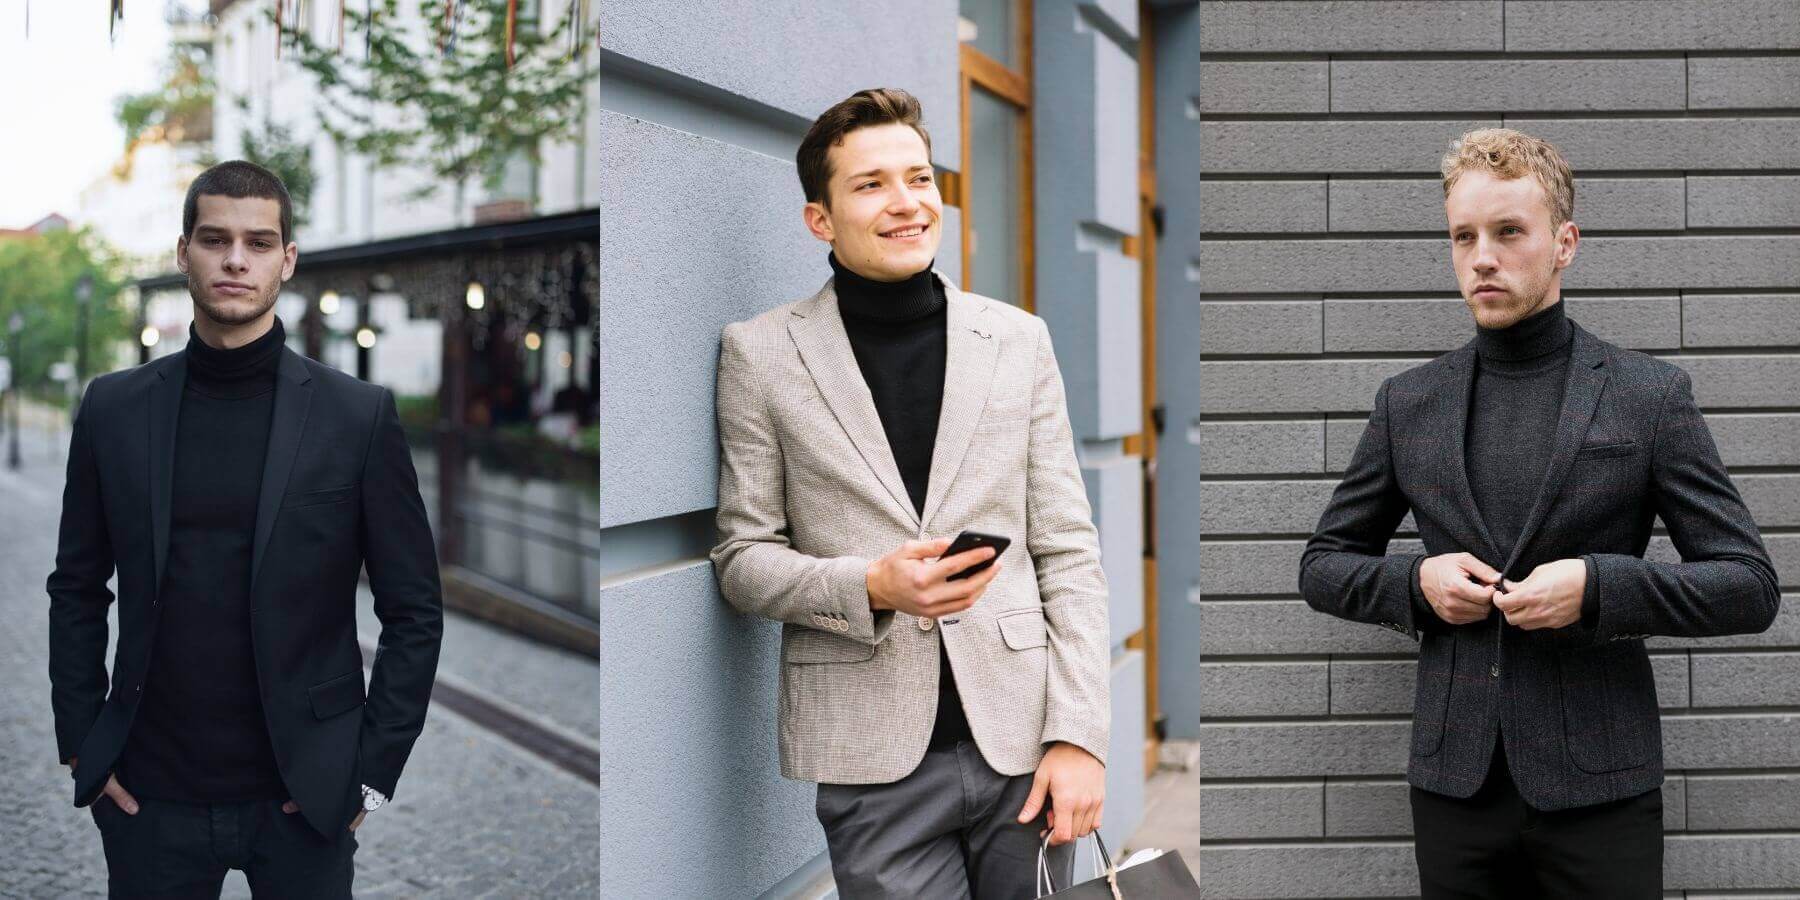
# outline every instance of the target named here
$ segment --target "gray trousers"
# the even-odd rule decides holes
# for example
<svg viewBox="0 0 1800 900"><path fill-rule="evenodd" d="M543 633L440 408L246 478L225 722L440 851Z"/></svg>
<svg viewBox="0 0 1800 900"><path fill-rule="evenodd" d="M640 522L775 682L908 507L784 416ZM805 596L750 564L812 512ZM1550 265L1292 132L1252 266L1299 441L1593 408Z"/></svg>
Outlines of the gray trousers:
<svg viewBox="0 0 1800 900"><path fill-rule="evenodd" d="M928 751L916 770L897 782L874 785L818 785L816 811L826 837L839 896L845 900L884 898L972 898L976 900L1036 899L1036 864L1047 817L1042 812L1027 825L1016 822L1032 787L1033 775L1004 776L989 767L972 741L962 741L953 749ZM1073 871L1074 843L1050 848L1048 859L1057 886L1068 886Z"/></svg>

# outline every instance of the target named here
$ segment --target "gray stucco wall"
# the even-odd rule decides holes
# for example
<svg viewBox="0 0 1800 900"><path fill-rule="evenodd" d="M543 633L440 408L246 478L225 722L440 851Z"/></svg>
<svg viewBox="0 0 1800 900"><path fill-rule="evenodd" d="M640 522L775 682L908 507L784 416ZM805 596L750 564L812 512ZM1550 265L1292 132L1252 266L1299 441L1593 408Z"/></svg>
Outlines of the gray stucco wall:
<svg viewBox="0 0 1800 900"><path fill-rule="evenodd" d="M1672 898L1778 894L1800 889L1800 453L1800 3L1789 0L1629 3L1485 1L1436 3L1201 3L1201 574L1203 887L1214 897L1390 897L1416 894L1405 772L1415 646L1403 637L1314 614L1295 594L1299 553L1358 439L1379 380L1466 342L1474 328L1455 290L1435 166L1449 139L1473 126L1504 123L1555 142L1577 173L1575 218L1585 237L1564 283L1571 316L1603 337L1687 367L1720 449L1774 557L1784 590L1784 612L1766 635L1650 642L1665 721L1666 886ZM1419 546L1409 518L1393 549L1413 553ZM1657 537L1650 553L1673 559L1667 537Z"/></svg>
<svg viewBox="0 0 1800 900"><path fill-rule="evenodd" d="M1200 332L1198 284L1200 161L1195 151L1199 140L1199 12L1193 3L1154 7L1155 122L1158 199L1164 210L1164 226L1157 253L1157 399L1164 409L1165 426L1158 445L1155 506L1158 580L1159 700L1170 738L1194 739L1200 725L1199 636L1200 556L1196 551L1200 533L1200 355L1196 340Z"/></svg>

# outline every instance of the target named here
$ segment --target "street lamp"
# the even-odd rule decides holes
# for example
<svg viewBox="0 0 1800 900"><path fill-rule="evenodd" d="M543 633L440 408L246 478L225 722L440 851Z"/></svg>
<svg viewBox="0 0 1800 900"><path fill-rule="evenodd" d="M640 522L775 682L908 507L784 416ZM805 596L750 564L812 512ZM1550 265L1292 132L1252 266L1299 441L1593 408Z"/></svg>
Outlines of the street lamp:
<svg viewBox="0 0 1800 900"><path fill-rule="evenodd" d="M90 303L93 291L93 279L91 275L84 273L75 284L74 293L78 308L77 353L75 375L76 399L78 403L84 391L87 369L87 354L89 313Z"/></svg>
<svg viewBox="0 0 1800 900"><path fill-rule="evenodd" d="M22 372L20 352L23 318L19 311L14 311L9 318L9 330L11 337L8 350L11 361L11 390L13 397L7 464L9 469L15 471L21 468L21 460L19 446L20 412L20 384Z"/></svg>

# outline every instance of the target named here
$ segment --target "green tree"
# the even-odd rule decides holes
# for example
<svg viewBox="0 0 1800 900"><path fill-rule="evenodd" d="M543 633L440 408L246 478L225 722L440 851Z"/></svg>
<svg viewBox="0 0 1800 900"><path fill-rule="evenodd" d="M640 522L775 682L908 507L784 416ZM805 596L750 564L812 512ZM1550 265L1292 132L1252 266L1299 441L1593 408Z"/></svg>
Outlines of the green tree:
<svg viewBox="0 0 1800 900"><path fill-rule="evenodd" d="M459 216L468 184L477 180L491 189L499 186L509 162L522 157L538 164L545 141L573 138L583 118L587 80L586 41L578 43L580 2L571 1L566 12L548 29L530 15L540 3L524 0L514 32L515 59L508 66L506 32L507 0L463 0L453 27L438 14L402 15L397 0L374 0L370 11L346 10L347 51L317 43L307 31L283 22L280 36L299 66L312 75L320 89L320 126L344 147L370 158L379 166L417 165L438 179L413 192L414 197L431 196L442 183L453 184Z"/></svg>
<svg viewBox="0 0 1800 900"><path fill-rule="evenodd" d="M6 347L18 385L28 389L45 387L51 364L75 360L81 309L76 288L85 276L90 282L86 336L90 378L107 370L118 342L130 339L134 320L119 303L119 292L128 282L123 258L85 227L79 230L50 232L37 237L0 242L0 340L12 342L9 323L14 313L20 314L23 330L19 348Z"/></svg>
<svg viewBox="0 0 1800 900"><path fill-rule="evenodd" d="M164 82L152 91L119 96L115 100L115 117L124 129L126 151L133 149L141 138L149 137L166 139L172 142L209 140L212 128L212 107L216 89L210 70L208 54L203 48L177 45L166 62Z"/></svg>
<svg viewBox="0 0 1800 900"><path fill-rule="evenodd" d="M266 168L279 177L289 192L295 228L303 226L310 220L310 202L314 191L316 176L311 164L312 152L310 144L295 137L291 128L265 118L259 130L247 128L240 135L241 158ZM250 106L246 98L239 97L235 103L246 119L250 119Z"/></svg>

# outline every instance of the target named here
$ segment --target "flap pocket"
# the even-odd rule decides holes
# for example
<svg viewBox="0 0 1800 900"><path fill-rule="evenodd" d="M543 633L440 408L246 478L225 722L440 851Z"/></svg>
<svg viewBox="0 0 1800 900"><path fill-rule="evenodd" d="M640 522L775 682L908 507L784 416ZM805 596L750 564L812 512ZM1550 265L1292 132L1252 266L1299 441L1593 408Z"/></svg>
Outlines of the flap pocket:
<svg viewBox="0 0 1800 900"><path fill-rule="evenodd" d="M351 672L310 687L307 691L314 716L322 721L364 704L365 696L361 670Z"/></svg>
<svg viewBox="0 0 1800 900"><path fill-rule="evenodd" d="M867 661L874 656L877 646L822 632L807 630L793 634L786 646L785 661L790 664L840 663L853 663Z"/></svg>
<svg viewBox="0 0 1800 900"><path fill-rule="evenodd" d="M310 491L289 493L284 497L282 505L284 509L289 509L340 502L351 497L356 487L355 483L342 486Z"/></svg>
<svg viewBox="0 0 1800 900"><path fill-rule="evenodd" d="M1621 442L1583 446L1578 450L1575 459L1580 460L1600 459L1631 455L1637 452L1637 441L1625 441Z"/></svg>
<svg viewBox="0 0 1800 900"><path fill-rule="evenodd" d="M1047 645L1047 626L1043 613L1035 608L1005 614L997 618L998 627L1007 646L1015 650L1023 650Z"/></svg>

